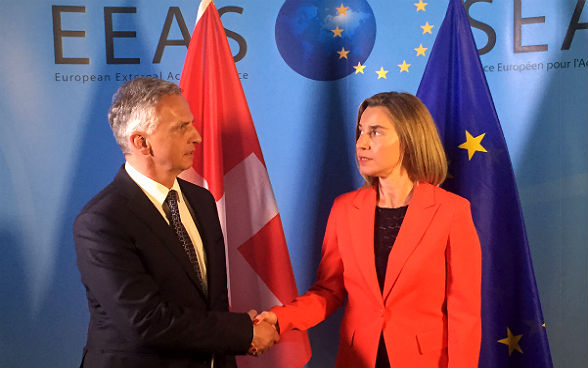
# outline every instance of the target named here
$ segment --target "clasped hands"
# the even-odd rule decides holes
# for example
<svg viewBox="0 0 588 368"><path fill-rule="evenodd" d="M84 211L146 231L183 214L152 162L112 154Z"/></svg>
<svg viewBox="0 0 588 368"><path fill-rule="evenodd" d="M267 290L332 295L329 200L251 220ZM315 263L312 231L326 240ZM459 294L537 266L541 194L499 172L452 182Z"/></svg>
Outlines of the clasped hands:
<svg viewBox="0 0 588 368"><path fill-rule="evenodd" d="M266 311L259 314L254 310L250 310L248 313L253 323L254 332L253 337L248 353L250 355L259 356L271 348L274 344L278 342L280 338L277 329L276 330L277 317L275 313Z"/></svg>

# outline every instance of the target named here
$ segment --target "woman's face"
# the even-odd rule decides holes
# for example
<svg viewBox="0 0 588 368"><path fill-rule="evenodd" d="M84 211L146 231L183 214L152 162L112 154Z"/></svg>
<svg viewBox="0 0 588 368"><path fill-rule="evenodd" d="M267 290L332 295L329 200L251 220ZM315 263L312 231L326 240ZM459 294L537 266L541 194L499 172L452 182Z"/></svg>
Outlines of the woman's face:
<svg viewBox="0 0 588 368"><path fill-rule="evenodd" d="M401 151L399 137L394 127L392 119L386 108L381 106L371 106L366 108L362 115L358 126L359 130L359 136L356 142L356 156L359 166L360 173L364 176L368 176L382 178L386 178L395 173L400 174L401 168Z"/></svg>

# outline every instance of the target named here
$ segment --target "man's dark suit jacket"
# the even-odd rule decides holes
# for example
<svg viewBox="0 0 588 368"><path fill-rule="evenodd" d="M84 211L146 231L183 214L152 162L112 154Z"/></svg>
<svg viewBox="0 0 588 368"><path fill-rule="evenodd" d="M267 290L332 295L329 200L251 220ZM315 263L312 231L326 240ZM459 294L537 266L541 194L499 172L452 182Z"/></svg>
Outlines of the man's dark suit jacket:
<svg viewBox="0 0 588 368"><path fill-rule="evenodd" d="M215 368L235 367L234 355L247 353L254 329L247 313L228 313L228 305L224 242L213 197L207 190L178 179L182 191L193 212L195 222L201 235L207 258L208 297L201 292L196 274L172 229L142 190L129 176L123 166L111 183L88 203L78 216L74 224L74 234L78 265L87 294L90 316L88 335L82 366L91 368L210 367L210 359L214 354Z"/></svg>

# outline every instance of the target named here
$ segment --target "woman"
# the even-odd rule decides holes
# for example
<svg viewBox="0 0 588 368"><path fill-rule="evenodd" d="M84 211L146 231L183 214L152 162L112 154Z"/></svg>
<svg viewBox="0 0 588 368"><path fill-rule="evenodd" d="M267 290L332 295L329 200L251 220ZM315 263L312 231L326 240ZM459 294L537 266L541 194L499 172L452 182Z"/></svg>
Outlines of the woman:
<svg viewBox="0 0 588 368"><path fill-rule="evenodd" d="M366 181L366 186L335 199L328 221L317 280L308 292L287 305L273 308L257 317L275 323L283 331L291 329L306 330L322 321L347 300L340 330L340 342L336 367L477 367L481 336L481 252L468 201L438 187L444 180L447 172L446 158L431 115L419 99L409 93L379 93L360 104L356 129L356 156L360 172Z"/></svg>

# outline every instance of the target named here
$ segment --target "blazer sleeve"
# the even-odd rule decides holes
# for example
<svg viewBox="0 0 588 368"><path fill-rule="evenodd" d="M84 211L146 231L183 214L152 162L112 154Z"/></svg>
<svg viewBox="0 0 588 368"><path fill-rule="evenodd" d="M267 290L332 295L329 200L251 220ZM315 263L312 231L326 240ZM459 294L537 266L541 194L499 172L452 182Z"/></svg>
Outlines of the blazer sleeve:
<svg viewBox="0 0 588 368"><path fill-rule="evenodd" d="M317 274L317 282L303 295L298 297L288 305L274 307L270 310L277 315L281 332L292 329L306 330L323 321L339 307L343 305L346 293L343 280L343 264L338 245L338 210L335 202L328 220L321 253L321 259Z"/></svg>
<svg viewBox="0 0 588 368"><path fill-rule="evenodd" d="M137 345L155 349L163 349L191 351L199 353L232 354L246 354L253 335L252 323L247 314L191 308L173 303L162 297L157 283L141 261L141 254L134 245L132 237L114 217L99 212L85 211L80 214L74 224L74 236L78 266L88 294L90 309L105 314L125 339Z"/></svg>
<svg viewBox="0 0 588 368"><path fill-rule="evenodd" d="M468 367L477 367L478 363L481 340L481 247L472 218L469 202L463 200L458 203L450 229L448 245L446 249L447 275L447 291L448 347L449 367L457 368Z"/></svg>

